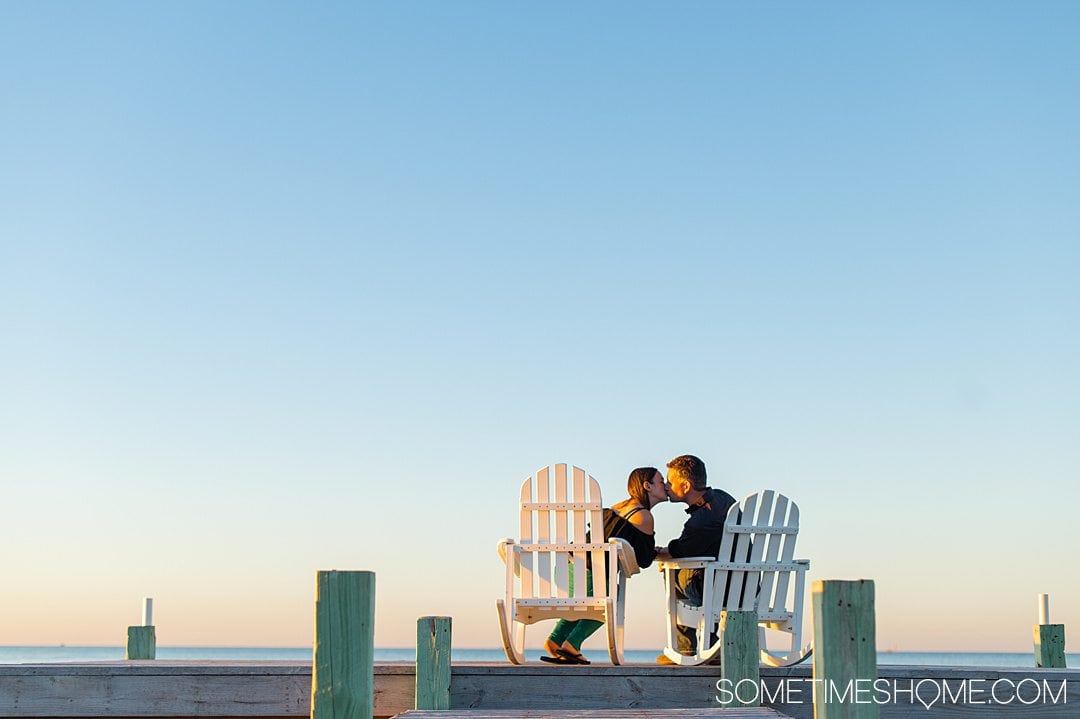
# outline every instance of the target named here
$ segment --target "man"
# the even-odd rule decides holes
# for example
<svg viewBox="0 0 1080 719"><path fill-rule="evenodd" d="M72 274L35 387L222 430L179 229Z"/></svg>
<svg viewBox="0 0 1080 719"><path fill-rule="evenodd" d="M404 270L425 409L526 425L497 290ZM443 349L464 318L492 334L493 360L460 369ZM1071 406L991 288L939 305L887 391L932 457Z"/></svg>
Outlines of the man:
<svg viewBox="0 0 1080 719"><path fill-rule="evenodd" d="M665 487L671 502L681 502L688 505L686 512L689 516L679 537L657 552L657 560L688 557L717 557L727 513L737 500L722 490L708 487L705 465L697 456L683 454L669 462ZM703 591L703 570L679 570L676 577L675 590L678 598L693 606L701 606ZM678 651L683 654L694 654L696 650L696 629L678 625ZM662 653L657 662L672 663Z"/></svg>

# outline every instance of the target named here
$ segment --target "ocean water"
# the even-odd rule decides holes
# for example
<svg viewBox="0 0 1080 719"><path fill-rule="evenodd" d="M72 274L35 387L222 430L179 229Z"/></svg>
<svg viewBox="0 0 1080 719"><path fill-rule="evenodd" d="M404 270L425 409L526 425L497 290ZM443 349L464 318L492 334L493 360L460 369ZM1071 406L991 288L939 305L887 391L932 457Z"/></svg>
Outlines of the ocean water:
<svg viewBox="0 0 1080 719"><path fill-rule="evenodd" d="M1033 653L913 652L878 652L878 665L916 665L1015 668L1032 668L1034 664ZM311 662L313 650L309 647L255 648L235 647L180 647L158 646L157 658L163 660L203 660L288 661ZM0 646L0 664L75 662L114 661L124 660L125 649L121 646ZM453 648L452 662L506 662L502 649L473 649ZM415 650L411 648L376 648L376 661L415 661ZM626 650L627 663L653 663L659 650ZM595 663L606 663L606 651L585 652ZM1080 654L1068 654L1067 666L1080 667ZM527 651L527 659L537 661L543 650L533 649Z"/></svg>

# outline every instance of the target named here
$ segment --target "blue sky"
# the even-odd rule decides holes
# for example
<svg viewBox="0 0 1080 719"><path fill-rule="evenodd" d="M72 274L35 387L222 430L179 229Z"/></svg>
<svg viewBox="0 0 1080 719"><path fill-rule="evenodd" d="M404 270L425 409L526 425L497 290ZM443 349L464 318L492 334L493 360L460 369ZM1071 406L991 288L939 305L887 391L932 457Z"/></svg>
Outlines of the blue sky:
<svg viewBox="0 0 1080 719"><path fill-rule="evenodd" d="M144 594L153 594L163 644L302 644L309 641L313 571L325 567L376 569L380 577L379 643L409 645L418 614L451 613L462 646L497 645L492 605L503 585L494 541L514 533L516 486L539 465L570 460L595 475L614 502L629 469L691 451L707 461L713 483L739 496L765 485L785 491L803 506L803 548L818 578L866 576L878 580L880 644L905 649L1026 649L1036 592L1050 591L1058 619L1080 621L1080 583L1060 570L1069 559L1078 469L1080 191L1079 9L1071 3L938 3L598 5L185 3L6 3L0 11L0 470L7 499L0 510L0 543L11 548L0 564L19 587L0 600L0 643L116 643ZM659 584L652 575L632 584L630 645L660 642ZM979 605L960 618L941 613L942 599L976 593ZM678 532L680 511L657 509L660 537ZM49 618L77 594L83 608L63 623ZM419 583L410 556L440 555Z"/></svg>

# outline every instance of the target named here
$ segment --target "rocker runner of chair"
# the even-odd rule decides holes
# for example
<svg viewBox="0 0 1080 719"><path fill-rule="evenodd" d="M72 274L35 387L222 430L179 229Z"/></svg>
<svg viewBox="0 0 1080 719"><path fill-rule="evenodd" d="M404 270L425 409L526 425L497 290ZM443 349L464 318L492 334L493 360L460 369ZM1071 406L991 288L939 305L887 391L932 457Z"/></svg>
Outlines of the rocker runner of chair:
<svg viewBox="0 0 1080 719"><path fill-rule="evenodd" d="M602 536L603 521L601 495L598 482L578 467L572 467L572 480L568 487L567 464L557 464L539 470L521 484L519 540L505 539L498 542L498 551L506 566L506 596L497 602L502 642L508 659L513 664L524 664L524 638L526 625L550 619L595 619L606 623L609 655L613 664L623 664L625 578L639 572L632 546L623 539L595 542L586 537L588 523L596 535ZM587 555L593 572L592 593L588 595L585 576Z"/></svg>
<svg viewBox="0 0 1080 719"><path fill-rule="evenodd" d="M761 663L771 666L789 666L805 660L812 652L811 644L801 645L805 579L810 560L793 560L799 524L799 511L796 504L772 489L748 496L728 511L717 557L689 557L659 562L667 590L668 640L663 653L677 665L697 665L712 659L720 650L722 638L715 638L722 610L758 611ZM679 599L675 592L676 573L683 569L698 569L704 572L702 606L694 607ZM696 654L686 655L677 652L677 625L696 628ZM786 633L791 645L785 650L770 650L766 645L766 629Z"/></svg>

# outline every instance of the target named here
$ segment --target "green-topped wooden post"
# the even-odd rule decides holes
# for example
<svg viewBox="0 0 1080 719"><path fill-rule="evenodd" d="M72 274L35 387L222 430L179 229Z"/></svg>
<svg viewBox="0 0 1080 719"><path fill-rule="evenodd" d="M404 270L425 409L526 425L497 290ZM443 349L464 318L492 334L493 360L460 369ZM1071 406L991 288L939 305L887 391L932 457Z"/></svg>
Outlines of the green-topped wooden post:
<svg viewBox="0 0 1080 719"><path fill-rule="evenodd" d="M812 591L814 644L813 658L814 706L814 719L879 719L880 707L874 700L873 684L877 678L874 582L870 580L814 582Z"/></svg>
<svg viewBox="0 0 1080 719"><path fill-rule="evenodd" d="M417 622L415 705L415 709L445 710L450 708L451 652L452 618L443 616L420 617Z"/></svg>
<svg viewBox="0 0 1080 719"><path fill-rule="evenodd" d="M726 707L756 707L760 705L759 639L758 632L758 620L756 611L721 611L721 679L725 680L724 685L732 694L732 701L720 703Z"/></svg>
<svg viewBox="0 0 1080 719"><path fill-rule="evenodd" d="M1065 647L1065 628L1063 624L1052 624L1050 625L1037 625L1033 626L1033 632L1036 666L1038 668L1066 668Z"/></svg>
<svg viewBox="0 0 1080 719"><path fill-rule="evenodd" d="M131 626L127 627L126 660L152 660L156 658L156 632L153 623L153 599L145 596L142 607L142 626Z"/></svg>
<svg viewBox="0 0 1080 719"><path fill-rule="evenodd" d="M1035 637L1035 666L1041 669L1065 669L1065 624L1037 624L1031 628Z"/></svg>
<svg viewBox="0 0 1080 719"><path fill-rule="evenodd" d="M1033 632L1036 668L1066 668L1064 624L1050 624L1049 595L1044 593L1038 595L1038 624L1034 625Z"/></svg>
<svg viewBox="0 0 1080 719"><path fill-rule="evenodd" d="M371 719L373 715L374 681L373 677L375 574L368 571L318 571L315 607L315 633L311 701L311 719Z"/></svg>
<svg viewBox="0 0 1080 719"><path fill-rule="evenodd" d="M156 641L155 626L128 626L127 631L126 660L153 660L156 656Z"/></svg>

